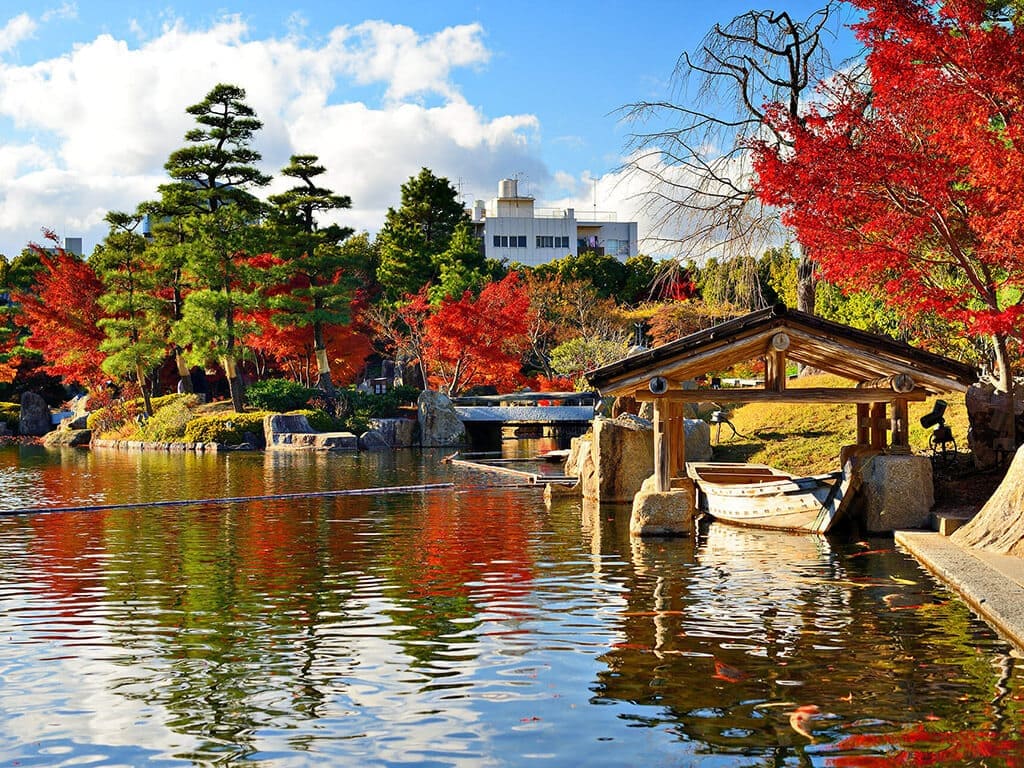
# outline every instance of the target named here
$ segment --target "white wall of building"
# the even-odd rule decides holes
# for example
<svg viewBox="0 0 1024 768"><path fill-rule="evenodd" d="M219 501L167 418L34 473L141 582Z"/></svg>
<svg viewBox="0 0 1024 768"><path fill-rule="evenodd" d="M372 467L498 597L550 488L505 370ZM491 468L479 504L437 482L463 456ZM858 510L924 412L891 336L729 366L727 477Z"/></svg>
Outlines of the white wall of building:
<svg viewBox="0 0 1024 768"><path fill-rule="evenodd" d="M486 205L477 200L471 210L476 233L483 238L485 257L534 267L579 252L581 239L592 247L603 248L605 253L623 261L638 254L638 232L636 222L616 222L613 214L604 213L592 220L577 220L574 209L536 210L533 198L518 195L516 180L505 179L499 182L499 195Z"/></svg>

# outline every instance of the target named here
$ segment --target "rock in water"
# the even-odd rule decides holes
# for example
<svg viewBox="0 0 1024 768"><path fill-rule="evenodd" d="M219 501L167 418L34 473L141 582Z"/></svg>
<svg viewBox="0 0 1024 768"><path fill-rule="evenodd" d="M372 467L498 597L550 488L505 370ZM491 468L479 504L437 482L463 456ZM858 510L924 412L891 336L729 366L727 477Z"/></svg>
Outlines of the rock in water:
<svg viewBox="0 0 1024 768"><path fill-rule="evenodd" d="M53 427L50 410L45 401L40 395L32 392L23 392L21 399L21 407L19 429L20 435L41 436L51 431Z"/></svg>
<svg viewBox="0 0 1024 768"><path fill-rule="evenodd" d="M423 447L452 446L465 444L467 440L465 429L457 415L452 401L443 393L429 390L421 393L418 399L418 420L420 428L421 443Z"/></svg>

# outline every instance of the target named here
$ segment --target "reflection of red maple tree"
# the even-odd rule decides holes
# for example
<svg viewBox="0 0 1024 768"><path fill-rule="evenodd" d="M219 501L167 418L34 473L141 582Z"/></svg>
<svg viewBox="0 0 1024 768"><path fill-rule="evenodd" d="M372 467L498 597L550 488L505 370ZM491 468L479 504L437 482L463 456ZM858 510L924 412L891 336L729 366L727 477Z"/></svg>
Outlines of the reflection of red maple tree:
<svg viewBox="0 0 1024 768"><path fill-rule="evenodd" d="M32 515L30 519L33 535L32 553L46 582L58 598L69 598L81 594L87 588L95 586L95 577L82 562L91 554L103 550L105 534L105 513L90 513L42 513Z"/></svg>
<svg viewBox="0 0 1024 768"><path fill-rule="evenodd" d="M522 510L515 508L500 516L488 514L502 502L481 491L474 499L473 515L447 495L425 495L424 500L424 517L417 535L410 538L408 551L404 553L403 560L414 565L411 595L416 598L447 597L469 597L474 590L469 584L487 580L487 598L502 601L527 594L533 575L529 546L530 530ZM481 521L483 514L491 518L485 523Z"/></svg>
<svg viewBox="0 0 1024 768"><path fill-rule="evenodd" d="M849 736L831 746L829 750L857 752L850 755L826 756L825 764L837 768L878 768L896 766L943 766L973 764L985 758L995 758L1008 768L1024 765L1024 740L1001 738L999 733L993 731L969 730L950 732L935 732L926 730L922 725L911 730L889 734L861 734ZM861 751L880 748L883 754L867 755Z"/></svg>

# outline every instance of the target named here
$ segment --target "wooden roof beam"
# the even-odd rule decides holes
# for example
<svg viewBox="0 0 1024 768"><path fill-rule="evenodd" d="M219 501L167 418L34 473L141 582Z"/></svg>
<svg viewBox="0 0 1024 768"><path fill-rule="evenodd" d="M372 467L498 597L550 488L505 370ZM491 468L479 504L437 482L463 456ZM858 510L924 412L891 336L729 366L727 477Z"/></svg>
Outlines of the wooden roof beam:
<svg viewBox="0 0 1024 768"><path fill-rule="evenodd" d="M798 403L863 403L888 402L898 398L910 401L923 401L930 395L926 390L918 388L906 393L897 393L891 387L849 388L817 387L817 388L788 389L781 391L770 391L759 388L702 389L694 390L670 389L662 394L653 394L646 388L636 390L633 396L639 401L649 401L666 400L686 403L705 402L728 403L763 402Z"/></svg>

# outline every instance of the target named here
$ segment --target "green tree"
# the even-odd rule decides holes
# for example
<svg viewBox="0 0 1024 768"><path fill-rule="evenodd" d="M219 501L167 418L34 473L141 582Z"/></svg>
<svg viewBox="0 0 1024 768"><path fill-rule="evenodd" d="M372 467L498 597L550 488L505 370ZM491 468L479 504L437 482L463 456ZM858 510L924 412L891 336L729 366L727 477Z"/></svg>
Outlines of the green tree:
<svg viewBox="0 0 1024 768"><path fill-rule="evenodd" d="M651 256L642 254L628 258L624 263L625 275L621 291L618 297L620 302L634 305L650 299L659 277L662 267Z"/></svg>
<svg viewBox="0 0 1024 768"><path fill-rule="evenodd" d="M798 269L799 259L793 254L791 245L787 244L780 248L773 248L766 250L758 262L758 272L764 300L767 305L781 303L796 308L798 292Z"/></svg>
<svg viewBox="0 0 1024 768"><path fill-rule="evenodd" d="M435 305L440 304L444 299L459 297L467 290L477 294L489 282L495 279L483 254L480 242L473 234L471 222L463 218L456 226L447 248L433 259L437 269L436 281L429 291L431 303Z"/></svg>
<svg viewBox="0 0 1024 768"><path fill-rule="evenodd" d="M107 355L102 364L103 370L113 377L134 376L143 396L146 415L153 415L149 389L146 385L148 376L165 356L167 325L160 314L156 295L157 275L146 257L147 241L137 230L142 222L142 215L111 211L105 218L110 228L107 236L90 258L90 263L105 287L99 299L100 306L109 316L97 321L106 336L99 349Z"/></svg>
<svg viewBox="0 0 1024 768"><path fill-rule="evenodd" d="M380 260L377 276L387 300L394 301L418 291L421 287L439 276L438 257L448 249L457 226L467 217L456 191L447 178L435 176L428 168L422 168L418 176L412 177L401 187L401 205L397 208L388 208L385 223L378 236Z"/></svg>
<svg viewBox="0 0 1024 768"><path fill-rule="evenodd" d="M270 201L277 209L273 225L282 247L275 249L284 264L284 280L292 289L274 297L270 306L278 311L277 322L283 326L311 327L318 368L317 387L329 393L334 391L326 348L324 329L327 324L344 324L349 322L351 301L355 286L355 271L350 268L350 254L340 246L353 232L351 228L333 224L321 227L318 222L318 215L351 207L351 199L317 185L316 178L326 172L315 155L293 155L281 173L300 182L285 192L270 197Z"/></svg>
<svg viewBox="0 0 1024 768"><path fill-rule="evenodd" d="M568 283L581 281L590 283L602 298L616 298L622 294L627 279L627 268L623 263L613 256L601 254L595 251L585 251L577 255L570 254L562 258L537 266L534 270L541 276L550 278L556 276Z"/></svg>
<svg viewBox="0 0 1024 768"><path fill-rule="evenodd" d="M243 410L243 387L237 368L240 337L236 314L251 304L252 295L240 281L245 270L246 247L252 243L249 230L262 206L249 189L267 185L271 178L254 167L262 156L250 146L255 132L263 126L245 100L245 90L235 85L217 84L200 103L186 108L200 126L187 131L184 138L190 144L173 152L164 166L173 181L160 186L163 208L176 212L189 211L184 222L184 268L195 289L183 299L182 314L173 331L173 339L183 347L192 347L192 357L202 357L211 352L221 356L235 411Z"/></svg>
<svg viewBox="0 0 1024 768"><path fill-rule="evenodd" d="M272 178L257 169L254 164L261 160L261 154L250 147L254 134L263 126L254 111L245 101L245 90L238 86L221 83L215 86L202 101L187 108L187 113L194 116L199 126L187 131L184 138L190 144L171 153L164 167L173 181L159 187L164 202L199 213L214 213L223 205L231 203L253 212L259 211L259 201L248 189L267 185Z"/></svg>

